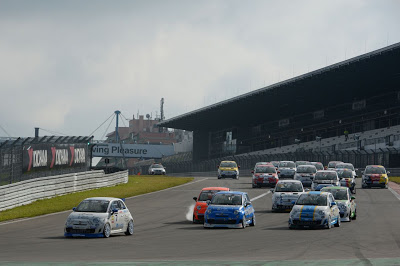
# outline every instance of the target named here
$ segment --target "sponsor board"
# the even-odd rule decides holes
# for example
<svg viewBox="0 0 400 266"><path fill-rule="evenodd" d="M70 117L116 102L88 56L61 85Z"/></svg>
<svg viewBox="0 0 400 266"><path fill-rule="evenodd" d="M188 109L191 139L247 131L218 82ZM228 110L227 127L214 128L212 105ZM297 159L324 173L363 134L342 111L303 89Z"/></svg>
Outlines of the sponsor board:
<svg viewBox="0 0 400 266"><path fill-rule="evenodd" d="M31 173L29 172L48 170L64 168L79 167L85 166L90 160L88 153L88 149L87 145L83 144L31 144L23 147L23 156L22 160L23 168L23 173Z"/></svg>
<svg viewBox="0 0 400 266"><path fill-rule="evenodd" d="M92 152L92 157L115 157L138 158L161 158L164 156L174 155L174 149L173 145L168 145L134 144L129 144L107 143L103 143L101 144L97 144L93 147Z"/></svg>

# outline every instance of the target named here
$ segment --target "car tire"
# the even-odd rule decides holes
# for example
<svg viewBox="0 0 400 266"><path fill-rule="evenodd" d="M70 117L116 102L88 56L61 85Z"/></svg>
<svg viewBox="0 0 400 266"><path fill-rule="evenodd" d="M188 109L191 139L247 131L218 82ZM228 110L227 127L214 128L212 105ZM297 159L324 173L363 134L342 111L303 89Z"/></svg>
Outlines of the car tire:
<svg viewBox="0 0 400 266"><path fill-rule="evenodd" d="M357 216L357 211L355 210L353 218L353 220L356 220Z"/></svg>
<svg viewBox="0 0 400 266"><path fill-rule="evenodd" d="M252 184L252 188L257 188L257 185Z"/></svg>
<svg viewBox="0 0 400 266"><path fill-rule="evenodd" d="M289 225L289 229L291 229L292 230L298 228L294 225Z"/></svg>
<svg viewBox="0 0 400 266"><path fill-rule="evenodd" d="M349 222L351 222L352 221L351 212L349 215Z"/></svg>
<svg viewBox="0 0 400 266"><path fill-rule="evenodd" d="M218 175L218 179L221 179L220 175L219 177Z"/></svg>
<svg viewBox="0 0 400 266"><path fill-rule="evenodd" d="M340 215L337 220L337 224L336 222L334 226L336 227L340 227L341 223L341 220Z"/></svg>
<svg viewBox="0 0 400 266"><path fill-rule="evenodd" d="M130 220L128 224L127 229L125 233L125 235L133 235L134 229L134 225L133 220Z"/></svg>
<svg viewBox="0 0 400 266"><path fill-rule="evenodd" d="M244 217L242 220L242 229L245 229L246 227L246 222Z"/></svg>
<svg viewBox="0 0 400 266"><path fill-rule="evenodd" d="M103 231L103 235L105 238L109 238L111 234L111 228L109 223L106 223L104 226Z"/></svg>
<svg viewBox="0 0 400 266"><path fill-rule="evenodd" d="M332 226L331 221L331 217L329 216L327 223L327 228L325 229L331 229Z"/></svg>
<svg viewBox="0 0 400 266"><path fill-rule="evenodd" d="M250 224L250 226L255 226L256 224L256 220L255 215L253 215L252 220Z"/></svg>
<svg viewBox="0 0 400 266"><path fill-rule="evenodd" d="M237 181L239 178L239 176L237 174L235 178Z"/></svg>

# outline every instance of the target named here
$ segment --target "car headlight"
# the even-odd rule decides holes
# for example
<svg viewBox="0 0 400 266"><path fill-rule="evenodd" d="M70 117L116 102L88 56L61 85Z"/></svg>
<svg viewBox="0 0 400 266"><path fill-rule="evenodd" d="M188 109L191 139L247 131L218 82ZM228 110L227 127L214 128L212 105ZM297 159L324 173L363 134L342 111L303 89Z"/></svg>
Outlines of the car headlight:
<svg viewBox="0 0 400 266"><path fill-rule="evenodd" d="M234 213L234 215L236 215L240 213L240 211L239 210L235 210Z"/></svg>
<svg viewBox="0 0 400 266"><path fill-rule="evenodd" d="M72 218L68 218L66 222L66 225L68 225L72 223L73 221L73 219Z"/></svg>
<svg viewBox="0 0 400 266"><path fill-rule="evenodd" d="M210 210L209 208L207 211L208 214L211 214L212 212L211 208Z"/></svg>
<svg viewBox="0 0 400 266"><path fill-rule="evenodd" d="M92 223L99 224L101 222L100 218L96 217L92 220L94 222Z"/></svg>
<svg viewBox="0 0 400 266"><path fill-rule="evenodd" d="M201 206L199 204L196 208L198 209L196 210L200 210L201 208Z"/></svg>
<svg viewBox="0 0 400 266"><path fill-rule="evenodd" d="M299 212L300 211L294 210L293 209L290 213L290 216L296 216Z"/></svg>

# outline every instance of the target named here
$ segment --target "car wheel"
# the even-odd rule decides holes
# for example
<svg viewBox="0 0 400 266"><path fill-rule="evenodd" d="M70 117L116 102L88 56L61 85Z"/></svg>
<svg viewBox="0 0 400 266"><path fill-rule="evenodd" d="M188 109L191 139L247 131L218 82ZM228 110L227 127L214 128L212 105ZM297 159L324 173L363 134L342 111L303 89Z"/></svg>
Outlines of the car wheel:
<svg viewBox="0 0 400 266"><path fill-rule="evenodd" d="M257 185L252 184L252 188L257 188Z"/></svg>
<svg viewBox="0 0 400 266"><path fill-rule="evenodd" d="M127 229L125 233L125 235L133 235L134 229L134 227L133 220L130 220L128 224Z"/></svg>
<svg viewBox="0 0 400 266"><path fill-rule="evenodd" d="M289 229L296 229L296 226L294 225L289 225Z"/></svg>
<svg viewBox="0 0 400 266"><path fill-rule="evenodd" d="M255 215L253 215L252 222L251 221L250 226L255 226L256 224L256 220Z"/></svg>
<svg viewBox="0 0 400 266"><path fill-rule="evenodd" d="M103 235L106 239L107 238L110 236L111 232L111 228L109 223L107 223L104 225L103 231Z"/></svg>
<svg viewBox="0 0 400 266"><path fill-rule="evenodd" d="M357 216L357 211L356 210L354 211L353 220L356 220Z"/></svg>
<svg viewBox="0 0 400 266"><path fill-rule="evenodd" d="M352 213L350 213L349 216L349 222L353 221L352 220L352 216L351 218Z"/></svg>
<svg viewBox="0 0 400 266"><path fill-rule="evenodd" d="M236 179L237 179L238 181L239 177L237 174L235 178Z"/></svg>
<svg viewBox="0 0 400 266"><path fill-rule="evenodd" d="M221 179L220 175L219 177L218 175L218 179Z"/></svg>
<svg viewBox="0 0 400 266"><path fill-rule="evenodd" d="M246 222L244 217L242 220L242 229L245 229L246 227Z"/></svg>
<svg viewBox="0 0 400 266"><path fill-rule="evenodd" d="M341 223L341 220L339 216L337 219L337 223L335 223L335 227L340 227Z"/></svg>

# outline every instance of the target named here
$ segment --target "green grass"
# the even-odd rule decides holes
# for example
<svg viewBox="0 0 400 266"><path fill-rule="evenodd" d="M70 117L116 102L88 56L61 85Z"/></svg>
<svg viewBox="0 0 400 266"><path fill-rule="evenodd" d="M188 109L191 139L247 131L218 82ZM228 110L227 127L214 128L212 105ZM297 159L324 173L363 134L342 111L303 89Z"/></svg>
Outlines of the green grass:
<svg viewBox="0 0 400 266"><path fill-rule="evenodd" d="M107 187L79 192L47 199L39 200L27 205L22 206L0 212L0 222L8 220L31 217L68 210L76 206L84 199L90 197L95 197L99 196L104 197L110 197L125 198L160 190L180 185L192 181L194 178L170 177L140 176L129 176L128 184L122 184L111 187Z"/></svg>
<svg viewBox="0 0 400 266"><path fill-rule="evenodd" d="M400 184L400 177L389 177L389 181L396 182L394 183Z"/></svg>

